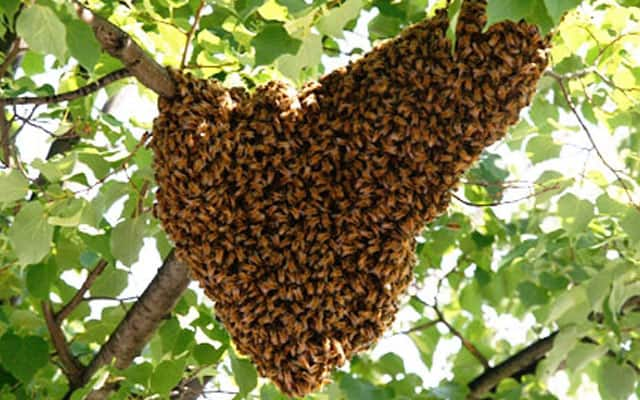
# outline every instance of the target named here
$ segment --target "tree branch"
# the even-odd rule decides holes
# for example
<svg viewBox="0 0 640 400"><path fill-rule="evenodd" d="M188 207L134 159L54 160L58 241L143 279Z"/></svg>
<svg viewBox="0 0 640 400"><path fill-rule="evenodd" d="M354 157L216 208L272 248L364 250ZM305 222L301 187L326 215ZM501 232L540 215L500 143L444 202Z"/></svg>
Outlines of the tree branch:
<svg viewBox="0 0 640 400"><path fill-rule="evenodd" d="M503 205L519 203L519 202L534 198L544 193L555 190L559 189L560 186L558 184L554 184L537 191L513 200L504 200L486 203L478 203L472 202L452 193L452 197L461 203L473 207L494 207Z"/></svg>
<svg viewBox="0 0 640 400"><path fill-rule="evenodd" d="M490 369L489 363L487 359L478 349L475 345L468 340L444 318L444 316L438 307L432 307L436 313L439 321L443 323L447 327L450 332L460 340L462 344L471 354L477 360L481 363L486 370Z"/></svg>
<svg viewBox="0 0 640 400"><path fill-rule="evenodd" d="M131 76L131 72L125 68L123 68L112 72L92 83L82 87L76 90L55 95L48 96L34 97L0 98L0 104L14 105L37 104L48 104L74 100L78 98L86 96L118 80Z"/></svg>
<svg viewBox="0 0 640 400"><path fill-rule="evenodd" d="M10 49L0 67L0 79L4 77L10 67L15 59L18 55L21 49L20 46L21 42L20 38L16 38L13 42Z"/></svg>
<svg viewBox="0 0 640 400"><path fill-rule="evenodd" d="M79 289L70 300L55 316L55 321L59 324L82 302L85 295L97 278L104 270L108 264L107 260L101 259L96 265L94 269L90 272L85 280Z"/></svg>
<svg viewBox="0 0 640 400"><path fill-rule="evenodd" d="M10 141L10 125L6 118L4 103L0 100L0 142L2 150L2 159L4 164L9 168L11 167L11 159L12 155Z"/></svg>
<svg viewBox="0 0 640 400"><path fill-rule="evenodd" d="M84 371L83 371L81 383L85 385L99 368L110 363L115 359L116 368L123 369L127 368L144 347L163 319L172 310L179 298L190 282L190 278L187 266L176 259L173 251L165 261L155 277L136 303L129 310L124 318ZM110 390L96 390L89 396L93 399L103 399L108 397Z"/></svg>
<svg viewBox="0 0 640 400"><path fill-rule="evenodd" d="M205 4L205 0L200 0L199 5L195 13L194 22L191 28L187 34L184 48L181 61L180 68L183 69L185 68L187 56L189 51L191 41L196 30L199 24L200 18L201 18L201 14Z"/></svg>
<svg viewBox="0 0 640 400"><path fill-rule="evenodd" d="M80 362L71 354L68 344L60 327L54 316L51 305L49 301L43 301L41 304L47 327L54 347L62 365L64 373L70 383L70 387L78 387L81 381L82 373L84 368Z"/></svg>
<svg viewBox="0 0 640 400"><path fill-rule="evenodd" d="M484 395L490 391L503 380L518 374L521 371L540 361L553 347L553 341L557 332L535 342L496 366L488 369L468 384L470 391L467 399L480 399Z"/></svg>
<svg viewBox="0 0 640 400"><path fill-rule="evenodd" d="M197 400L204 393L206 384L214 378L211 376L207 376L202 379L202 383L196 376L184 382L181 382L177 387L171 394L170 399L173 400Z"/></svg>
<svg viewBox="0 0 640 400"><path fill-rule="evenodd" d="M605 157L597 145L590 131L577 110L575 105L572 100L566 87L563 76L556 73L548 69L545 74L553 78L558 84L565 100L569 108L574 115L575 116L599 158L605 167L611 171L625 192L629 200L630 204L636 208L636 210L640 211L640 205L636 204L631 193L631 190L620 174L620 172L611 165Z"/></svg>
<svg viewBox="0 0 640 400"><path fill-rule="evenodd" d="M131 73L135 77L145 86L162 96L167 97L172 97L176 92L176 88L174 82L164 67L159 64L152 58L127 34L119 28L82 5L78 0L73 0L78 15L81 20L91 26L98 41L104 50L114 57L122 61L125 66Z"/></svg>

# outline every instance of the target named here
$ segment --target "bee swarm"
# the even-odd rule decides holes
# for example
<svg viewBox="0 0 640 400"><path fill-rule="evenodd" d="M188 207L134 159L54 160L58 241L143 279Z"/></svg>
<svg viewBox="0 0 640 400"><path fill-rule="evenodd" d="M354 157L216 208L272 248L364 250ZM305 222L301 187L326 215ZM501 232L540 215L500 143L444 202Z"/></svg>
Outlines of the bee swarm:
<svg viewBox="0 0 640 400"><path fill-rule="evenodd" d="M398 308L398 301L413 277L415 236L450 203L450 193L464 171L476 160L483 149L501 137L518 119L519 111L529 103L547 61L543 51L548 44L532 24L503 22L482 33L485 20L483 0L465 1L457 29L457 47L453 58L445 35L448 25L447 12L441 9L433 19L409 27L399 37L386 42L355 63L330 73L296 93L281 82L272 82L250 94L239 88L227 89L214 80L201 80L172 71L181 92L173 99L159 99L160 115L155 119L152 144L158 188L155 211L176 247L178 257L186 262L210 298L239 351L250 356L261 375L269 378L288 396L302 396L317 389L332 369L373 344L391 324Z"/></svg>

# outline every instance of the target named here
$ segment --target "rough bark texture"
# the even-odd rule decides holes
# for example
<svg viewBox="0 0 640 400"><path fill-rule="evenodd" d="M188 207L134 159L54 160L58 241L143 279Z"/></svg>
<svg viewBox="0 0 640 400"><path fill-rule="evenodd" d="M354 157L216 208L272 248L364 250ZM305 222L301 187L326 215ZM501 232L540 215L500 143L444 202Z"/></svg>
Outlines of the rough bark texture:
<svg viewBox="0 0 640 400"><path fill-rule="evenodd" d="M172 252L167 258L155 277L139 299L133 306L83 373L83 383L88 382L94 373L101 367L115 359L115 367L122 369L127 368L144 347L159 326L162 320L174 307L177 301L189 284L190 279L187 267L176 259ZM105 397L98 397L97 391L92 394L94 399L107 398L109 391L101 390Z"/></svg>
<svg viewBox="0 0 640 400"><path fill-rule="evenodd" d="M486 371L475 379L468 385L470 389L469 399L477 399L481 398L499 384L504 379L514 376L533 365L537 364L553 347L553 342L556 332L546 337L537 341L509 358L503 362Z"/></svg>
<svg viewBox="0 0 640 400"><path fill-rule="evenodd" d="M95 14L77 2L74 2L78 14L81 20L90 25L95 33L96 38L104 50L114 57L122 61L127 69L145 86L162 96L167 97L172 97L175 92L175 86L166 69L149 56L132 38L119 28L100 16Z"/></svg>

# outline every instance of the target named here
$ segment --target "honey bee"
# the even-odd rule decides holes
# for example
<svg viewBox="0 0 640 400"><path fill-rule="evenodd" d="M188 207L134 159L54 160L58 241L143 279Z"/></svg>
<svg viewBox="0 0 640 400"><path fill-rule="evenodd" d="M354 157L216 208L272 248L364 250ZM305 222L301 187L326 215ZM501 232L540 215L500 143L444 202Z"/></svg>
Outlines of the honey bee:
<svg viewBox="0 0 640 400"><path fill-rule="evenodd" d="M304 86L296 95L282 83L272 82L256 89L253 94L238 88L228 89L215 80L202 80L170 70L180 93L173 99L160 98L151 143L158 188L154 212L176 247L176 255L188 264L194 276L215 303L216 311L241 353L251 356L260 374L270 378L285 394L301 397L319 387L332 369L375 342L394 319L399 297L411 282L416 234L449 205L451 189L484 148L502 136L532 98L538 78L546 66L546 41L530 24L503 22L483 33L485 2L474 0L464 2L458 26L458 41L453 58L445 31L448 25L446 11L437 12L434 18L408 28L398 37L383 43L357 61Z"/></svg>

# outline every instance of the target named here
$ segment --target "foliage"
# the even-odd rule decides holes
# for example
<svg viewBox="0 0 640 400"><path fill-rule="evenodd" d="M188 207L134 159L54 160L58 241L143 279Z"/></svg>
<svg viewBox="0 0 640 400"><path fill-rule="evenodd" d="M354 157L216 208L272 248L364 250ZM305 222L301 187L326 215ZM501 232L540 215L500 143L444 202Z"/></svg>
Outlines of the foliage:
<svg viewBox="0 0 640 400"><path fill-rule="evenodd" d="M501 380L491 398L582 398L625 399L640 394L638 379L640 360L640 192L640 2L632 0L489 0L488 17L491 24L506 19L530 21L552 35L551 68L540 84L536 99L505 142L492 147L467 175L448 213L426 227L417 251L414 288L403 301L402 318L375 351L354 358L322 392L309 397L321 399L460 399L469 395L473 379L551 333L558 332L545 359ZM152 119L141 114L125 119L103 105L105 97L115 96L130 80L66 103L5 108L5 118L0 118L0 248L0 399L62 398L69 388L69 371L47 321L47 303L57 312L69 305L88 276L103 263L105 267L67 316L56 321L71 355L86 366L140 294L139 278L155 274L150 255L168 256L170 245L152 214L154 184L150 151L143 146ZM445 1L327 0L173 0L139 1L91 0L89 6L129 33L158 61L179 68L187 45L186 67L194 74L252 88L273 79L285 79L299 85L324 73L326 67L363 52L370 42L396 35L402 28L433 13ZM237 398L283 399L272 385L258 378L252 364L235 353L227 335L199 288L188 289L133 364L123 370L109 364L93 375L89 385L73 394L78 399L94 385L119 382L112 398L126 398L128 394L165 396L193 378L207 380L207 393L230 393ZM43 96L76 89L123 66L120 61L104 53L68 2L60 0L0 1L0 78L0 97ZM409 339L419 354L419 362L410 361L413 348L383 347L399 337ZM139 84L137 93L125 92L142 103L153 103L155 95ZM16 70L11 69L18 53L11 50L16 34L26 42ZM67 149L46 158L46 141ZM506 334L505 323L521 327L521 336ZM359 49L346 40L364 34ZM454 18L461 1L453 1L449 13ZM552 384L566 378L565 389Z"/></svg>

